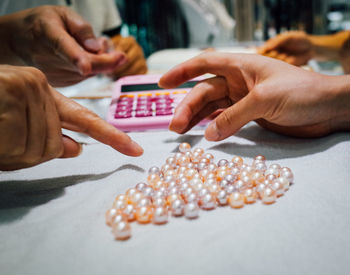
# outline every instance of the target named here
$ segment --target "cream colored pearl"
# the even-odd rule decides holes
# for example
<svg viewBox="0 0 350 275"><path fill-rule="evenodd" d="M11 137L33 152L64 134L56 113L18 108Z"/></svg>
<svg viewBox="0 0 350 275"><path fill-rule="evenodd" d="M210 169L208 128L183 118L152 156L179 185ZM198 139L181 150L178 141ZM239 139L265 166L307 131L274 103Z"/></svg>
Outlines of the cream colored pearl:
<svg viewBox="0 0 350 275"><path fill-rule="evenodd" d="M167 222L168 220L168 212L167 208L163 207L156 207L153 212L153 220L152 220L154 224L163 224Z"/></svg>
<svg viewBox="0 0 350 275"><path fill-rule="evenodd" d="M128 222L122 221L118 223L113 224L112 231L114 235L114 237L118 240L125 240L131 237L131 228Z"/></svg>
<svg viewBox="0 0 350 275"><path fill-rule="evenodd" d="M179 151L183 153L185 153L191 150L191 147L189 143L184 143L186 142L182 143L179 145Z"/></svg>
<svg viewBox="0 0 350 275"><path fill-rule="evenodd" d="M218 161L217 166L219 167L226 166L228 164L228 160L224 159L222 159Z"/></svg>
<svg viewBox="0 0 350 275"><path fill-rule="evenodd" d="M189 219L194 219L198 217L199 215L199 208L197 203L195 202L190 202L185 205L184 212L185 217Z"/></svg>
<svg viewBox="0 0 350 275"><path fill-rule="evenodd" d="M224 190L220 190L217 195L217 197L216 197L219 204L220 205L225 206L223 205L227 205L228 201L228 193Z"/></svg>
<svg viewBox="0 0 350 275"><path fill-rule="evenodd" d="M241 193L237 192L233 192L233 193L229 195L228 200L229 205L233 208L240 208L244 206L244 197Z"/></svg>
<svg viewBox="0 0 350 275"><path fill-rule="evenodd" d="M234 156L231 161L237 166L239 167L243 165L243 160L242 158L238 156Z"/></svg>
<svg viewBox="0 0 350 275"><path fill-rule="evenodd" d="M137 208L136 213L136 220L140 223L149 223L151 221L152 217L152 208L148 206L144 206Z"/></svg>
<svg viewBox="0 0 350 275"><path fill-rule="evenodd" d="M159 167L155 166L152 166L150 169L149 167L148 174L158 174L159 175L160 174L160 170Z"/></svg>
<svg viewBox="0 0 350 275"><path fill-rule="evenodd" d="M244 191L244 200L246 204L250 204L256 202L257 196L256 191L253 189L249 188Z"/></svg>
<svg viewBox="0 0 350 275"><path fill-rule="evenodd" d="M175 216L182 216L184 213L184 208L185 204L184 203L181 199L177 199L172 202L170 207L172 215Z"/></svg>
<svg viewBox="0 0 350 275"><path fill-rule="evenodd" d="M192 151L195 153L197 153L201 155L204 153L204 149L200 148L196 148Z"/></svg>
<svg viewBox="0 0 350 275"><path fill-rule="evenodd" d="M191 193L185 196L185 200L187 203L194 202L198 203L199 199L199 196L195 193Z"/></svg>
<svg viewBox="0 0 350 275"><path fill-rule="evenodd" d="M293 175L292 171L289 171L285 169L284 171L282 168L281 173L281 175L280 176L287 179L290 182L288 183L293 183L294 179L294 175Z"/></svg>
<svg viewBox="0 0 350 275"><path fill-rule="evenodd" d="M263 190L262 195L262 202L265 204L271 204L275 202L277 198L276 192L271 188L269 187L267 187Z"/></svg>
<svg viewBox="0 0 350 275"><path fill-rule="evenodd" d="M277 178L277 180L283 187L284 191L287 191L289 189L290 185L290 183L288 179L282 176L282 177Z"/></svg>
<svg viewBox="0 0 350 275"><path fill-rule="evenodd" d="M211 210L215 208L216 208L216 200L214 196L212 194L208 193L209 194L206 194L200 198L199 203L201 208L207 210Z"/></svg>
<svg viewBox="0 0 350 275"><path fill-rule="evenodd" d="M274 181L271 187L276 193L277 197L279 197L283 195L284 193L284 187L282 183L281 183L277 180L275 181Z"/></svg>

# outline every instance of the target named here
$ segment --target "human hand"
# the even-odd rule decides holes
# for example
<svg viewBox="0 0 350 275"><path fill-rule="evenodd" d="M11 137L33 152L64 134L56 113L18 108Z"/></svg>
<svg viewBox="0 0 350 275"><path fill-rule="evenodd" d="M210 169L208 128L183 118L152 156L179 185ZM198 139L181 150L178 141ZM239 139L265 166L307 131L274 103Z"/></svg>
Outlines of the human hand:
<svg viewBox="0 0 350 275"><path fill-rule="evenodd" d="M308 37L306 33L302 31L289 31L281 34L267 41L264 45L259 48L257 52L262 55L275 58L286 62L290 64L298 66L305 65L312 57L313 51L311 42Z"/></svg>
<svg viewBox="0 0 350 275"><path fill-rule="evenodd" d="M68 8L57 6L43 6L26 10L0 18L0 23L2 35L8 42L11 54L14 56L11 60L3 63L34 66L44 72L51 85L56 86L64 86L71 85L98 73L104 73L113 71L119 65L126 61L124 54L119 51L113 51L105 54L104 50L106 41L102 38L97 39L94 35L91 26L78 15Z"/></svg>
<svg viewBox="0 0 350 275"><path fill-rule="evenodd" d="M122 65L117 67L111 74L113 78L117 79L123 76L141 74L145 74L147 71L147 64L141 47L134 38L130 36L128 37L122 37L121 35L117 35L110 39L114 48L117 50L122 52L126 55L127 61Z"/></svg>
<svg viewBox="0 0 350 275"><path fill-rule="evenodd" d="M210 73L217 76L199 82L177 107L169 128L178 133L185 133L200 121L213 114L218 115L208 126L205 132L205 137L209 140L215 141L222 140L232 135L249 122L254 120L263 127L282 134L301 137L317 137L326 135L332 132L346 129L350 131L350 99L349 78L343 78L327 76L304 70L281 61L257 55L213 53L204 53L177 66L165 74L159 81L159 85L164 88L174 88L186 81L203 74ZM348 84L343 84L345 79Z"/></svg>
<svg viewBox="0 0 350 275"><path fill-rule="evenodd" d="M138 156L142 154L142 148L133 141L124 133L118 130L100 118L94 113L60 94L49 85L44 75L37 69L30 67L19 67L3 65L0 70L0 170L14 170L33 166L54 158L64 158L78 156L81 150L81 145L69 137L62 135L61 128L84 133L99 141L108 145L124 154L132 156Z"/></svg>

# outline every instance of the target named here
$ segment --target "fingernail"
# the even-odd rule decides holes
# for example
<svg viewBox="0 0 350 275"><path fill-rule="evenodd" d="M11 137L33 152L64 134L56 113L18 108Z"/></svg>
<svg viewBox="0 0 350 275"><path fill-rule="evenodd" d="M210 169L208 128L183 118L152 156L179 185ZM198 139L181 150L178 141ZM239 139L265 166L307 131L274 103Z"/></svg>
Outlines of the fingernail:
<svg viewBox="0 0 350 275"><path fill-rule="evenodd" d="M90 38L84 41L84 46L90 50L97 52L101 49L101 46L97 39Z"/></svg>
<svg viewBox="0 0 350 275"><path fill-rule="evenodd" d="M214 121L210 123L207 128L205 134L206 139L210 141L215 141L219 139L220 135L219 130L218 132L217 126L215 121Z"/></svg>
<svg viewBox="0 0 350 275"><path fill-rule="evenodd" d="M79 151L77 155L77 156L81 155L81 154L83 150L83 144L82 143L78 143L79 145Z"/></svg>
<svg viewBox="0 0 350 275"><path fill-rule="evenodd" d="M134 149L134 150L136 154L134 155L138 156L142 155L144 151L142 147L134 141L132 141L131 144Z"/></svg>

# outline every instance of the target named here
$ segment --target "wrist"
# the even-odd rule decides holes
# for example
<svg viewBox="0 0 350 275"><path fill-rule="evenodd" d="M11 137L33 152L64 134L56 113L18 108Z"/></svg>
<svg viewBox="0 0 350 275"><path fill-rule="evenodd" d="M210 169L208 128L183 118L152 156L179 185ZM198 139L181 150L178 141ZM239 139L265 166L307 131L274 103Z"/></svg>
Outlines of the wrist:
<svg viewBox="0 0 350 275"><path fill-rule="evenodd" d="M342 76L331 76L329 83L328 94L330 98L330 106L332 109L332 116L330 122L330 127L332 132L343 131L350 131L350 75L346 75Z"/></svg>

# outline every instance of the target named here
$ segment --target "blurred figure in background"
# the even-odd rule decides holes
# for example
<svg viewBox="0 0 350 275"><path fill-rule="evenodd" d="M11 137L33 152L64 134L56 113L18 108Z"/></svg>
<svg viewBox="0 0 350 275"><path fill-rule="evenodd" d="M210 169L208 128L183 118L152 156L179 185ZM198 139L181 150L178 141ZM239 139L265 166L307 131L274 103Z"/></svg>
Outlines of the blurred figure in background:
<svg viewBox="0 0 350 275"><path fill-rule="evenodd" d="M0 2L0 15L4 15L26 9L43 5L52 5L67 6L82 16L85 20L91 24L95 34L98 36L105 35L110 38L110 46L125 53L127 60L123 65L117 67L111 74L114 79L127 75L142 74L147 73L147 64L142 49L133 37L123 37L120 35L121 19L114 0L102 0L98 1L90 0L28 0L16 1L4 0Z"/></svg>
<svg viewBox="0 0 350 275"><path fill-rule="evenodd" d="M267 56L279 59L288 63L298 66L305 65L311 59L315 59L321 61L325 61L332 60L340 62L346 74L350 74L350 31L344 31L329 35L309 35L302 31L289 31L281 34L267 41L263 46L258 49L258 53Z"/></svg>

